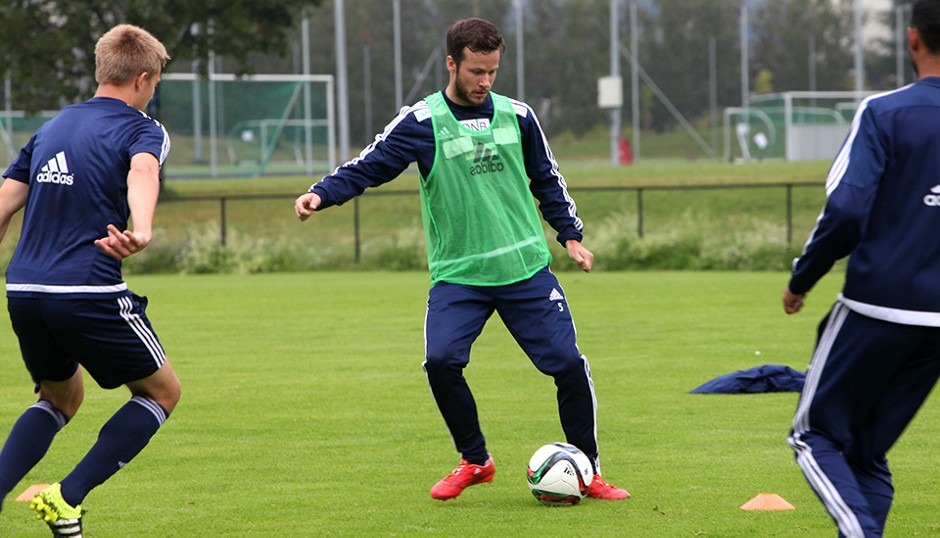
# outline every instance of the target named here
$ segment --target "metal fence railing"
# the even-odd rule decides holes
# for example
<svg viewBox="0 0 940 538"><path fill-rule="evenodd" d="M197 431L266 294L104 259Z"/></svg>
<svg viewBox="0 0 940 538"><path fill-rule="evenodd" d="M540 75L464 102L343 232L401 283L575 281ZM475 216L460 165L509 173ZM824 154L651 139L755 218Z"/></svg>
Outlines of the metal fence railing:
<svg viewBox="0 0 940 538"><path fill-rule="evenodd" d="M782 209L785 231L785 242L788 247L792 247L794 236L794 211L819 213L818 195L823 191L819 183L799 182L779 182L775 183L743 183L722 185L622 186L582 187L569 189L573 197L580 202L588 196L607 197L612 194L626 194L634 199L630 206L621 208L635 212L635 227L637 236L641 238L647 234L649 225L647 219L649 213L668 201L649 200L654 193L682 193L692 196L693 201L698 193L706 191L767 191L767 195L759 198L766 202L766 207L753 210L768 212ZM218 212L219 244L225 246L229 240L232 217L230 211L231 204L272 200L284 200L285 209L297 197L296 193L286 194L255 194L192 196L179 196L163 198L160 203L216 203ZM364 217L360 201L374 200L378 197L403 196L418 197L418 190L380 190L369 190L365 195L350 201L351 208L345 208L340 211L351 211L351 231L355 262L360 262L363 240L362 222ZM794 195L796 190L814 189L812 201L795 206ZM802 228L811 219L802 218L801 222ZM730 204L734 205L734 196L730 196ZM751 203L746 200L741 204Z"/></svg>

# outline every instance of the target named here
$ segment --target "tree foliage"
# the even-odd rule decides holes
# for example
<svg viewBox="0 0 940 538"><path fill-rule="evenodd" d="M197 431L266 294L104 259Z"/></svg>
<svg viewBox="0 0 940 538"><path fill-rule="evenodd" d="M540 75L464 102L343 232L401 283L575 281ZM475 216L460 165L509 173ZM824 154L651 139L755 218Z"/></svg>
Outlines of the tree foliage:
<svg viewBox="0 0 940 538"><path fill-rule="evenodd" d="M740 39L739 26L740 0L660 0L639 13L641 24L638 57L642 67L673 104L685 117L696 118L709 112L710 43L714 43L716 74L716 93L719 107L734 106L740 103ZM644 110L643 127L658 130L674 127L672 116L659 102L648 102Z"/></svg>
<svg viewBox="0 0 940 538"><path fill-rule="evenodd" d="M870 44L871 58L870 68L866 73L868 83L877 88L899 86L911 82L917 77L907 51L907 40L906 29L910 25L911 11L913 0L892 0L891 8L877 15L877 20L884 28L891 29L878 37Z"/></svg>
<svg viewBox="0 0 940 538"><path fill-rule="evenodd" d="M610 73L610 0L524 0L524 100L534 107L549 135L568 132L577 137L594 129L609 127L609 116L596 106L596 80ZM701 129L711 113L709 59L711 43L715 54L715 105L720 109L741 104L741 0L642 0L638 1L638 54L640 66L680 114ZM853 90L853 0L747 0L749 35L749 92L810 90L810 43L815 49L815 87L820 91ZM404 106L446 85L444 34L455 19L471 16L487 17L501 28L508 45L494 90L507 95L520 96L515 74L518 63L515 0L400 0ZM397 109L394 97L393 29L391 1L345 0L346 33L352 139L366 144ZM335 73L333 3L328 1L312 12L311 29L314 71ZM661 131L677 129L676 119L647 83L640 81L641 128ZM630 41L629 5L634 0L619 0L620 43L628 49ZM887 89L877 85L883 79L876 50L866 52L866 67L872 89ZM625 103L630 103L630 61L623 53L620 58ZM367 101L373 114L372 129L364 114ZM368 43L371 65L366 65L362 49ZM629 106L624 107L624 120L629 120ZM366 89L366 71L372 79Z"/></svg>
<svg viewBox="0 0 940 538"><path fill-rule="evenodd" d="M285 54L288 50L304 7L317 6L323 0L199 0L8 0L0 4L0 20L4 21L4 39L0 41L0 77L9 73L16 82L13 98L14 107L31 111L58 106L90 97L96 87L94 79L94 44L101 35L116 24L129 23L144 27L163 42L174 62L197 60L204 72L211 51L232 59L240 71L247 72L254 68L249 62L251 53Z"/></svg>
<svg viewBox="0 0 940 538"><path fill-rule="evenodd" d="M444 44L446 30L454 20L475 15L499 25L508 44L494 91L527 100L550 135L568 132L575 136L609 125L608 115L597 107L597 79L610 73L610 0L522 0L524 34L516 35L516 0L401 0L402 102L396 102L392 0L344 0L351 141L365 145L398 110L447 85ZM94 91L92 47L98 36L117 22L141 24L161 39L174 59L168 71L206 70L211 51L216 55L216 71L281 73L300 72L299 22L305 7L310 16L310 59L312 72L336 74L336 35L333 0L6 0L0 7L6 33L0 44L0 75L10 71L14 85L14 109L54 108L89 96ZM661 91L659 96L645 80L640 82L641 128L667 131L676 128L675 109L700 130L712 115L712 91L718 109L742 104L740 20L742 1L749 6L749 91L834 90L853 90L853 0L638 0L638 64ZM895 78L893 47L866 42L866 75L870 89L885 89ZM619 2L621 51L630 44L629 7L634 0L612 0ZM625 102L630 104L630 60L621 52ZM515 76L521 61L526 85L522 96ZM715 87L710 87L712 50L715 62ZM892 14L869 12L871 21ZM522 38L525 57L520 58L516 47ZM624 125L629 125L629 104L624 109ZM896 6L911 0L894 0Z"/></svg>
<svg viewBox="0 0 940 538"><path fill-rule="evenodd" d="M609 0L552 0L533 3L526 27L526 97L544 117L550 127L561 127L579 137L598 124L606 124L608 115L597 106L597 79L610 73Z"/></svg>
<svg viewBox="0 0 940 538"><path fill-rule="evenodd" d="M790 0L786 2L768 2L754 13L754 25L761 30L754 37L752 65L758 70L767 70L773 74L774 86L770 89L777 92L803 90L829 91L853 89L853 74L854 20L851 2L834 2L830 0Z"/></svg>

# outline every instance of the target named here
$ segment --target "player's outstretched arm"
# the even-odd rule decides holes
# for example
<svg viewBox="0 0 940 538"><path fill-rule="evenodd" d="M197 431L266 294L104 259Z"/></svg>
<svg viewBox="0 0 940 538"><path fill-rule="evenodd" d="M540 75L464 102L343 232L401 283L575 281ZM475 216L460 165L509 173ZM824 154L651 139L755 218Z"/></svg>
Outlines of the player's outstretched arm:
<svg viewBox="0 0 940 538"><path fill-rule="evenodd" d="M321 203L321 197L315 193L309 192L297 198L295 202L295 213L301 221L305 221L314 213Z"/></svg>
<svg viewBox="0 0 940 538"><path fill-rule="evenodd" d="M592 268L594 256L591 252L581 245L579 241L571 239L565 242L567 252L570 258L577 263L580 269L585 272L590 272Z"/></svg>

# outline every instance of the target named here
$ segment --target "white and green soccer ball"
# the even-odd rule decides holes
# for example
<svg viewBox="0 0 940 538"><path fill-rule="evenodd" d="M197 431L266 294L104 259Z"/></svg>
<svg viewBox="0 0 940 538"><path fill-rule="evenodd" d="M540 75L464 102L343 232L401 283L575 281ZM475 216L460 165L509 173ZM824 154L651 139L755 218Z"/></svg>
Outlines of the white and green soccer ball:
<svg viewBox="0 0 940 538"><path fill-rule="evenodd" d="M575 446L565 443L551 443L538 448L530 459L527 471L527 482L534 497L543 504L551 506L569 506L578 504L586 495L593 478L592 466L588 457Z"/></svg>

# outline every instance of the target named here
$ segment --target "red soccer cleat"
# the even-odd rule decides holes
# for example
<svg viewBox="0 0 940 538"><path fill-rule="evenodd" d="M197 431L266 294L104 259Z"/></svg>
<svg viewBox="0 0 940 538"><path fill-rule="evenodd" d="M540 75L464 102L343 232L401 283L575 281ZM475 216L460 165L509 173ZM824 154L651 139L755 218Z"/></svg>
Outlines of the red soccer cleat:
<svg viewBox="0 0 940 538"><path fill-rule="evenodd" d="M599 474L595 474L591 483L588 489L587 496L591 498L609 500L620 500L630 498L631 494L627 490L613 486L602 479Z"/></svg>
<svg viewBox="0 0 940 538"><path fill-rule="evenodd" d="M489 458L484 466L472 464L462 459L457 467L449 474L432 487L430 494L432 498L444 501L457 497L466 488L473 485L492 481L495 471L494 461L490 453Z"/></svg>

